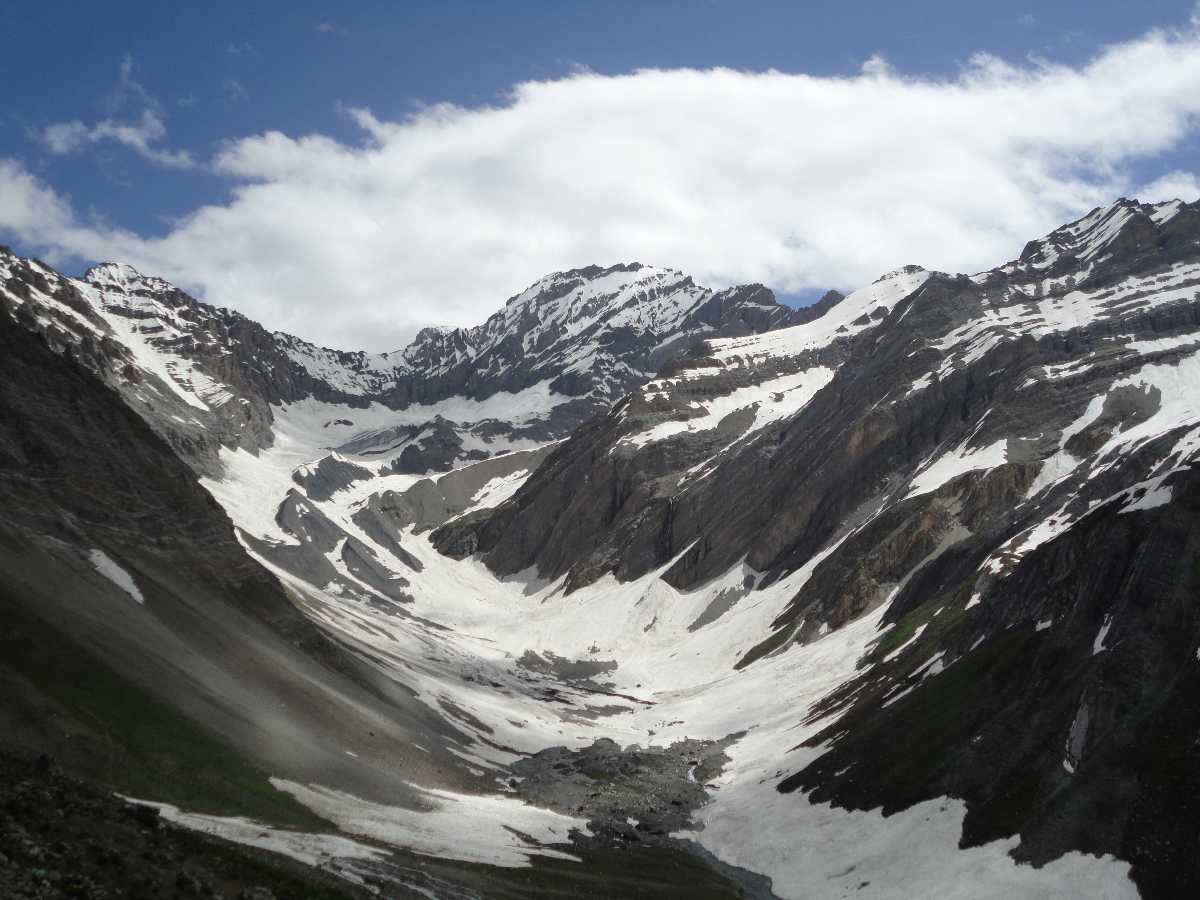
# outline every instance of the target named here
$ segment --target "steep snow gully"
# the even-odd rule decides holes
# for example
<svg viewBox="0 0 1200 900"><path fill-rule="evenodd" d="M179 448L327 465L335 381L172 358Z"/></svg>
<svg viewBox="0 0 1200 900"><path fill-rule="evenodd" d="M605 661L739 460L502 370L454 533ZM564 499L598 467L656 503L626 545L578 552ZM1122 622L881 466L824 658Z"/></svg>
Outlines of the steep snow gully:
<svg viewBox="0 0 1200 900"><path fill-rule="evenodd" d="M297 732L326 763L243 741L271 788L314 816L306 827L141 796L170 821L315 865L382 896L1082 897L1167 896L1196 876L1173 850L1141 851L1158 825L1132 821L1109 833L1094 821L1121 796L1151 819L1152 806L1118 777L1109 747L1139 747L1114 683L1174 697L1200 664L1194 603L1167 614L1191 582L1151 582L1142 534L1173 540L1194 567L1192 467L1200 450L1200 205L1120 201L1029 245L1019 259L977 276L952 276L908 266L842 298L810 321L788 317L758 286L715 295L671 270L619 267L560 273L534 285L478 330L425 333L412 348L379 358L337 353L264 331L122 266L103 266L73 281L36 262L0 254L0 296L10 318L109 388L185 461L231 521L241 547L356 667L382 705L351 692L321 694L354 724ZM160 606L155 573L136 556L78 539L82 577L108 583L99 610L166 631L182 626ZM1080 577L1089 545L1107 556L1125 593L1106 594ZM1145 784L1176 784L1192 750L1135 771ZM1042 689L1046 702L1019 741L1008 723ZM1166 698L1149 731L1196 716ZM1031 680L977 696L1020 663ZM1007 739L1027 775L1014 776L996 754ZM441 386L421 396L422 365ZM479 363L478 379L446 375Z"/></svg>

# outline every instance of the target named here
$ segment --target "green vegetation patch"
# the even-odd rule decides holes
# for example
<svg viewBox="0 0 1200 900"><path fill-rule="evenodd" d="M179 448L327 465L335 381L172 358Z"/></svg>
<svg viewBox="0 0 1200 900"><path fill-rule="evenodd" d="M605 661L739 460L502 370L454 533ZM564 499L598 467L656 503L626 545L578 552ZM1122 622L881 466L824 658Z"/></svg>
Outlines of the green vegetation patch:
<svg viewBox="0 0 1200 900"><path fill-rule="evenodd" d="M329 829L329 824L268 783L267 774L254 767L247 759L179 713L113 671L96 656L23 609L6 585L0 585L0 674L8 670L10 683L0 695L0 716L16 723L16 740L29 749L54 756L60 764L123 794L172 803L188 810L217 815L240 815L294 827Z"/></svg>

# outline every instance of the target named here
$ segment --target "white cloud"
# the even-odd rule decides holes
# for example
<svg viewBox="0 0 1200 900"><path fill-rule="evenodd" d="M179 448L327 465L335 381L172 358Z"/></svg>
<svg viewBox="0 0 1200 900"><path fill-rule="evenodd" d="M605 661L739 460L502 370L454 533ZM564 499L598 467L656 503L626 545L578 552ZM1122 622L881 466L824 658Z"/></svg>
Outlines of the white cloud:
<svg viewBox="0 0 1200 900"><path fill-rule="evenodd" d="M72 208L68 198L62 197L13 160L0 158L0 237L10 233L36 247L44 248L49 256L56 259L107 259L135 253L142 245L142 241L131 233L112 228L101 222L84 222Z"/></svg>
<svg viewBox="0 0 1200 900"><path fill-rule="evenodd" d="M227 102L232 104L241 102L249 99L249 92L238 80L229 77L222 82L222 88Z"/></svg>
<svg viewBox="0 0 1200 900"><path fill-rule="evenodd" d="M1037 61L1016 65L979 55L954 79L911 78L872 58L859 76L840 78L724 70L647 70L615 78L582 71L560 80L519 84L501 107L472 109L436 104L396 123L352 110L365 139L352 145L321 135L296 137L270 132L230 142L212 164L234 183L228 202L196 209L162 238L148 239L81 224L43 184L48 226L27 212L14 224L6 189L0 183L0 225L45 248L47 257L118 256L282 329L337 347L394 348L425 323L474 324L545 272L579 265L634 260L678 267L711 285L759 280L781 290L857 286L909 261L952 271L976 271L1015 257L1026 240L1135 188L1130 164L1169 150L1193 133L1200 108L1200 36L1161 32L1106 49L1077 69Z"/></svg>
<svg viewBox="0 0 1200 900"><path fill-rule="evenodd" d="M138 108L147 107L155 110L159 109L158 101L133 75L135 64L131 54L126 53L119 64L117 81L104 102L110 115L116 115L131 106Z"/></svg>
<svg viewBox="0 0 1200 900"><path fill-rule="evenodd" d="M119 65L117 83L104 102L111 115L91 125L75 120L53 123L40 130L31 130L30 135L54 155L66 155L79 152L91 145L109 141L121 144L153 164L167 168L186 169L196 166L193 157L185 150L167 150L158 145L168 137L161 104L133 76L134 62L127 54ZM136 113L122 115L135 106Z"/></svg>
<svg viewBox="0 0 1200 900"><path fill-rule="evenodd" d="M1162 201L1174 199L1180 199L1190 203L1200 199L1200 177L1196 173L1174 170L1140 187L1137 192L1138 196L1148 201Z"/></svg>
<svg viewBox="0 0 1200 900"><path fill-rule="evenodd" d="M89 126L78 120L54 123L34 135L52 154L65 155L79 152L87 146L105 141L114 141L132 150L151 163L168 168L187 169L195 166L195 161L187 150L168 150L154 145L165 139L167 133L161 115L153 110L147 109L134 121L121 121L106 119Z"/></svg>

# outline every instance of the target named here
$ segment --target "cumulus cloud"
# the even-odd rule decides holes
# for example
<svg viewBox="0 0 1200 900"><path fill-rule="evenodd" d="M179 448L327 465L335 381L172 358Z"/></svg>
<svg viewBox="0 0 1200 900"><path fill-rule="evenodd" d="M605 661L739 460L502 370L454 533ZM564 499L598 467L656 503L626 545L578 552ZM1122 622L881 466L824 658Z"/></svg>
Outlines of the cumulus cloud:
<svg viewBox="0 0 1200 900"><path fill-rule="evenodd" d="M55 122L39 130L31 130L30 135L52 154L65 155L77 153L91 145L109 141L123 145L154 165L177 169L188 169L197 165L188 151L166 149L158 145L168 137L161 103L134 77L134 61L128 53L119 64L117 82L103 102L109 116L90 125L78 120Z"/></svg>
<svg viewBox="0 0 1200 900"><path fill-rule="evenodd" d="M1140 187L1137 192L1139 197L1149 200L1163 200L1180 199L1188 202L1192 202L1200 198L1200 177L1195 173L1178 170L1174 170Z"/></svg>
<svg viewBox="0 0 1200 900"><path fill-rule="evenodd" d="M143 244L138 237L128 232L113 228L100 221L84 221L73 209L68 198L62 197L16 162L9 159L0 159L0 235L11 234L36 247L44 248L49 256L57 260L84 259L107 259L137 252Z"/></svg>
<svg viewBox="0 0 1200 900"><path fill-rule="evenodd" d="M61 197L35 182L27 205L42 191L51 224L38 224L28 209L14 223L7 190L0 182L0 225L41 246L50 258L118 256L277 327L335 347L395 348L423 324L475 324L532 281L557 268L632 260L678 267L711 286L759 280L781 291L857 286L907 262L950 271L978 271L1014 257L1026 240L1135 188L1131 166L1179 145L1194 132L1200 108L1200 34L1161 32L1105 49L1078 68L1033 61L1018 65L979 55L952 79L916 79L872 58L857 76L837 78L726 70L647 70L616 77L581 71L559 80L519 84L500 106L472 109L436 104L393 122L361 109L349 111L364 137L358 142L268 132L227 143L211 164L233 184L228 201L196 209L160 238L146 239L80 222Z"/></svg>

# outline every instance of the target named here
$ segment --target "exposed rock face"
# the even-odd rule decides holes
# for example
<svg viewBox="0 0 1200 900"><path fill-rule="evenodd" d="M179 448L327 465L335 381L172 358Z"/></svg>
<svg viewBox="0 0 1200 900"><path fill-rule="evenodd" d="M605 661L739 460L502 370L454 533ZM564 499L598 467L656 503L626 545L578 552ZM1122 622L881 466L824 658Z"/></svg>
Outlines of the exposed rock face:
<svg viewBox="0 0 1200 900"><path fill-rule="evenodd" d="M471 508L474 497L490 483L498 480L524 476L535 471L551 450L547 447L531 451L519 451L492 458L436 478L423 478L401 492L387 490L371 496L368 507L355 517L365 529L372 519L384 519L394 534L411 524L418 533L437 526Z"/></svg>
<svg viewBox="0 0 1200 900"><path fill-rule="evenodd" d="M1162 254L1148 254L1117 229L1067 293L1064 276L1045 277L1033 262L1017 262L971 278L902 271L871 288L891 295L884 303L862 292L812 323L741 341L718 341L664 373L565 442L512 501L440 536L448 549L466 529L477 533L476 547L500 573L536 566L549 578L571 573L570 583L584 584L608 570L633 578L688 549L666 577L681 589L710 579L743 558L769 579L798 567L861 511L898 503L925 508L943 484L961 472L1000 469L1010 480L976 515L994 526L1003 506L1029 489L1045 460L1094 453L1119 433L1154 417L1163 405L1159 386L1122 383L1149 363L1172 365L1195 350L1200 272L1196 257L1198 211L1186 205L1164 219L1164 210L1123 202L1050 236L1045 245L1060 246L1062 234L1110 232L1115 217L1138 234L1149 221ZM1071 491L1054 481L1037 506ZM1078 421L1091 402L1102 403L1097 413ZM742 428L724 410L748 417ZM977 448L990 448L994 455L971 458Z"/></svg>
<svg viewBox="0 0 1200 900"><path fill-rule="evenodd" d="M309 395L352 402L305 373L276 348L273 336L256 323L236 313L199 303L161 279L145 277L126 265L106 264L92 268L80 279L68 279L36 261L25 260L0 250L0 306L57 351L66 352L114 388L186 461L203 474L219 474L218 449L223 446L253 451L271 443L272 403L290 402Z"/></svg>
<svg viewBox="0 0 1200 900"><path fill-rule="evenodd" d="M0 384L0 465L5 474L0 486L4 492L3 523L14 532L28 531L75 543L92 542L117 554L126 546L172 558L176 553L194 568L193 575L232 587L245 581L270 594L283 612L292 609L270 577L241 553L226 515L169 449L112 392L89 377L85 370L68 359L58 360L37 337L21 329L7 317L0 317L0 338L6 373ZM187 558L189 551L202 546L207 554Z"/></svg>
<svg viewBox="0 0 1200 900"><path fill-rule="evenodd" d="M615 406L610 414L577 430L509 503L485 516L478 528L468 519L434 536L450 552L463 552L456 542L465 538L500 573L515 573L536 564L543 575L554 578L567 574L569 586L586 584L610 570L623 579L634 578L662 564L695 540L699 529L719 527L741 532L712 562L709 577L729 569L759 537L728 514L744 505L756 515L767 516L785 500L774 496L764 504L762 455L758 442L777 437L790 416L827 395L823 389L836 372L851 370L856 335L875 330L871 312L902 302L930 276L916 268L896 272L838 305L817 331L803 326L724 345L716 356L711 346L665 370L663 375ZM702 497L723 506L723 515L714 518Z"/></svg>
<svg viewBox="0 0 1200 900"><path fill-rule="evenodd" d="M829 290L814 304L796 310L792 317L792 324L800 324L813 321L823 316L836 305L845 299L845 295L835 290Z"/></svg>
<svg viewBox="0 0 1200 900"><path fill-rule="evenodd" d="M335 452L318 460L314 465L301 467L292 472L292 480L301 488L307 496L315 500L328 500L337 492L345 489L360 481L368 480L375 475L370 469L347 460Z"/></svg>
<svg viewBox="0 0 1200 900"><path fill-rule="evenodd" d="M1192 470L1173 477L1171 503L1129 511L1119 497L1097 506L1058 538L1031 550L974 608L962 609L961 587L977 558L965 553L947 558L938 573L920 573L920 590L904 591L895 610L900 636L927 621L921 639L892 661L849 683L835 700L850 709L836 727L845 730L832 751L779 784L780 791L815 789L817 802L831 799L850 808L883 806L885 812L943 793L965 798L971 803L962 840L969 846L1020 832L1019 858L1040 864L1074 848L1129 859L1144 897L1169 897L1192 893L1200 883L1200 867L1193 852L1190 804L1199 789L1195 735L1200 725L1196 637L1200 632L1196 554L1200 544L1200 480ZM881 658L895 639L875 652Z"/></svg>
<svg viewBox="0 0 1200 900"><path fill-rule="evenodd" d="M432 748L445 727L394 687L336 644L291 602L277 579L243 551L227 515L166 443L88 368L50 350L41 338L0 314L0 594L0 679L0 731L6 740L34 746L120 789L184 802L201 810L313 821L301 808L263 787L261 771L292 772L296 778L342 778L344 789L378 795L405 791L395 769L404 752L403 736L418 731ZM342 748L348 736L369 734L388 762L348 765ZM372 578L370 553L348 544L343 557L360 578Z"/></svg>
<svg viewBox="0 0 1200 900"><path fill-rule="evenodd" d="M857 808L894 810L946 793L972 801L965 840L970 843L1021 833L1020 857L1042 863L1072 848L1134 860L1137 882L1150 895L1200 883L1200 873L1183 837L1187 815L1166 807L1174 790L1195 794L1193 752L1180 736L1194 731L1195 704L1179 695L1195 680L1200 608L1195 607L1194 463L1200 448L1200 204L1145 205L1122 200L1027 246L1018 260L972 277L903 271L843 300L811 322L747 339L712 340L566 440L510 501L445 525L433 538L448 555L477 555L501 575L532 569L574 591L609 573L628 581L667 565L662 578L679 590L696 590L741 564L751 573L745 593L795 578L795 597L739 666L820 637L883 605L893 629L880 643L860 681L849 685L839 701L847 712L817 738L839 748L780 784Z"/></svg>

